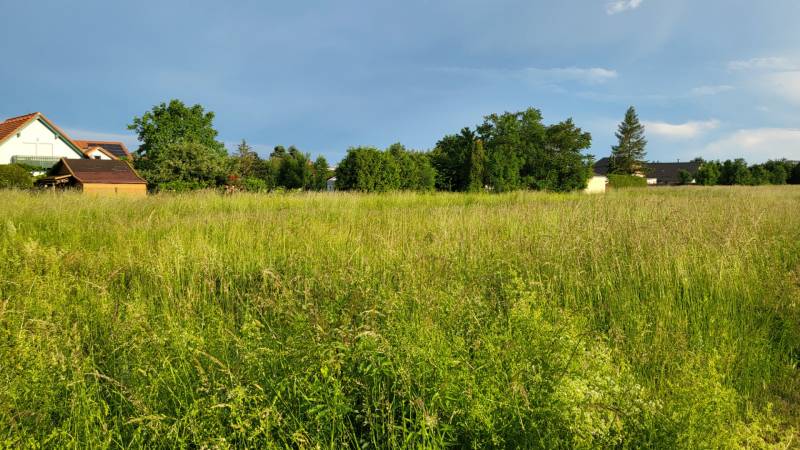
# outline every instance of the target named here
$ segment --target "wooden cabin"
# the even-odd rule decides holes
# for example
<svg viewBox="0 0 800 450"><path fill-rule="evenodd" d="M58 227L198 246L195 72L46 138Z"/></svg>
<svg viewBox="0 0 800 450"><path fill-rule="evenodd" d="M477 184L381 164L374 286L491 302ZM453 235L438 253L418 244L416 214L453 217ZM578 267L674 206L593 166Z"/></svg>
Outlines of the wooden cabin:
<svg viewBox="0 0 800 450"><path fill-rule="evenodd" d="M37 186L59 189L71 188L79 190L86 194L113 195L117 194L126 195L145 196L147 192L147 182L139 176L127 161L114 159L71 159L63 158L50 170L50 175L37 181Z"/></svg>

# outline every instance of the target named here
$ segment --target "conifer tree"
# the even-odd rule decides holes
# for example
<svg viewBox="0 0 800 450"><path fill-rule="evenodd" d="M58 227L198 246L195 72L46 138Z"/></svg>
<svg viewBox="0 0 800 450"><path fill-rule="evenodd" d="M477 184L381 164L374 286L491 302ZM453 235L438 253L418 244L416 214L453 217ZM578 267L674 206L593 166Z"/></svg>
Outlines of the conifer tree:
<svg viewBox="0 0 800 450"><path fill-rule="evenodd" d="M619 126L616 135L618 141L618 145L612 147L612 151L609 168L611 173L634 175L643 171L645 166L646 147L647 142L644 136L645 128L640 122L634 107L632 106L627 110L624 121Z"/></svg>
<svg viewBox="0 0 800 450"><path fill-rule="evenodd" d="M482 191L485 185L486 171L486 165L487 159L482 140L478 139L474 144L470 156L469 165L470 163L469 182L468 190L472 192L477 192Z"/></svg>

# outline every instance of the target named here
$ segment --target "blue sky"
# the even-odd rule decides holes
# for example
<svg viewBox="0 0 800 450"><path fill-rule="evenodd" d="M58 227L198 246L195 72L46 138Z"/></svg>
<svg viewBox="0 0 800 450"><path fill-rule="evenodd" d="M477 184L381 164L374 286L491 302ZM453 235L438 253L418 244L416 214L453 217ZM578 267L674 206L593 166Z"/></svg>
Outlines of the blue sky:
<svg viewBox="0 0 800 450"><path fill-rule="evenodd" d="M651 160L744 157L753 162L779 157L800 159L800 3L796 0L502 0L308 1L296 2L246 1L231 2L146 0L134 2L40 0L36 2L10 2L3 6L5 20L0 30L0 47L4 62L0 74L0 116L8 117L41 110L74 138L119 139L137 147L126 125L155 104L175 98L214 110L221 140L232 145L244 137L264 155L276 144L292 145L336 163L351 145L385 146L399 141L414 149L430 149L443 136L480 122L485 114L535 107L541 109L548 123L571 117L594 136L592 155L608 155L616 126L628 105L635 105L647 127Z"/></svg>

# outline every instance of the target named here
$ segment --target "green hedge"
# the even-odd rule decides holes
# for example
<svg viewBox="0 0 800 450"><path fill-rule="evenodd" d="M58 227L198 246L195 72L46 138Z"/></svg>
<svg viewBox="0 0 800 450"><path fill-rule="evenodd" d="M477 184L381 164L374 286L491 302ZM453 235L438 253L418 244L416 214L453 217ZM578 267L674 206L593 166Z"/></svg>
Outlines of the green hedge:
<svg viewBox="0 0 800 450"><path fill-rule="evenodd" d="M7 189L7 188L28 189L33 186L33 178L30 172L21 166L14 164L8 165L0 165L0 188Z"/></svg>
<svg viewBox="0 0 800 450"><path fill-rule="evenodd" d="M646 178L630 175L612 174L608 174L609 187L616 188L646 187L647 187L647 182Z"/></svg>

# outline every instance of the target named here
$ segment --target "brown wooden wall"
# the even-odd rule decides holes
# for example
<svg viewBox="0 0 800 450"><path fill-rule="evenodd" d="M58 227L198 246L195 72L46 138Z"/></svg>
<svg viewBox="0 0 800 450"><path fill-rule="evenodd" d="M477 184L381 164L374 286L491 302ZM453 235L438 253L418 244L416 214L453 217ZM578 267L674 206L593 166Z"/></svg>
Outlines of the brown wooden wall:
<svg viewBox="0 0 800 450"><path fill-rule="evenodd" d="M145 196L147 193L146 184L116 184L94 183L87 183L82 185L83 192L87 194L100 195L122 195Z"/></svg>

